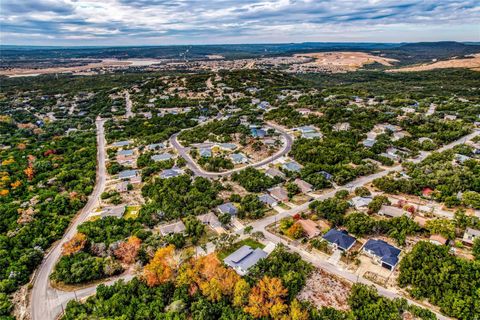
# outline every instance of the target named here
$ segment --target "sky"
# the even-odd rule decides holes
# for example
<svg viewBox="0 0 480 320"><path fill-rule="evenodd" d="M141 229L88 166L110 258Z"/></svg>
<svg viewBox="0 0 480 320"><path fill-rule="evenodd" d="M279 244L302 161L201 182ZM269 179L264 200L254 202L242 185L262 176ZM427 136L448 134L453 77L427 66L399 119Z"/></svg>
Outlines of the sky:
<svg viewBox="0 0 480 320"><path fill-rule="evenodd" d="M0 43L12 45L96 45L100 46L202 44L311 42L406 42L451 40L458 41L480 41L480 0L455 1L433 0L418 1L362 0L289 0L267 1L243 0L52 0L0 0Z"/></svg>

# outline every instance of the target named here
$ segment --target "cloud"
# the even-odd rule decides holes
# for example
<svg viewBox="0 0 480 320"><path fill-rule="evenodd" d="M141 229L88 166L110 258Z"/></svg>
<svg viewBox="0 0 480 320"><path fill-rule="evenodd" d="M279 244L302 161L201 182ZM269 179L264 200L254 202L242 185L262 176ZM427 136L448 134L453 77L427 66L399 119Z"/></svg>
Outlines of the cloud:
<svg viewBox="0 0 480 320"><path fill-rule="evenodd" d="M392 42L426 40L480 40L480 6L476 0L453 1L437 0L397 0L371 0L367 1L349 0L277 0L255 1L251 0L116 0L0 0L0 22L2 43L19 44L112 45L265 42L338 41L379 41ZM448 35L448 39L441 36Z"/></svg>

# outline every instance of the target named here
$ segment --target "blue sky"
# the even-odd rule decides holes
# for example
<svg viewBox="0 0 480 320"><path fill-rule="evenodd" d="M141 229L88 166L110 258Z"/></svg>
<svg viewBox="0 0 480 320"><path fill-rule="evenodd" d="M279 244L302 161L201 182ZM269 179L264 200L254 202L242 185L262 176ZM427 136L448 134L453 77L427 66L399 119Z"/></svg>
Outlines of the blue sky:
<svg viewBox="0 0 480 320"><path fill-rule="evenodd" d="M480 41L480 2L476 0L454 1L432 0L421 1L341 0L290 0L268 1L240 0L86 0L0 0L0 44L37 45L154 45L187 44L252 43L321 41L346 42L402 42L451 40L462 41Z"/></svg>

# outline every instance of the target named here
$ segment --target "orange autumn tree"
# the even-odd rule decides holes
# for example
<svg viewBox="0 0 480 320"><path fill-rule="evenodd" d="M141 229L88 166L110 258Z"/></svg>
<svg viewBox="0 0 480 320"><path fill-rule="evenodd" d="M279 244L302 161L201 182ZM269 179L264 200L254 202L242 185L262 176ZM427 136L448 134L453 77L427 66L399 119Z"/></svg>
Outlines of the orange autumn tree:
<svg viewBox="0 0 480 320"><path fill-rule="evenodd" d="M284 302L287 295L288 291L283 285L279 278L272 278L265 275L253 288L248 299L248 304L243 310L256 318L260 318L270 316L275 319L279 319L287 309L287 306Z"/></svg>
<svg viewBox="0 0 480 320"><path fill-rule="evenodd" d="M114 252L115 256L123 262L127 264L130 264L134 262L137 256L142 242L139 238L135 236L130 236L127 241L123 242L120 243L118 247Z"/></svg>
<svg viewBox="0 0 480 320"><path fill-rule="evenodd" d="M32 167L27 167L24 171L25 175L26 175L28 180L31 181L33 179L34 175L34 171Z"/></svg>
<svg viewBox="0 0 480 320"><path fill-rule="evenodd" d="M219 301L224 296L231 296L233 295L236 283L241 279L232 269L224 267L215 254L211 254L199 258L190 260L189 262L182 265L176 280L178 285L188 285L190 289L190 293L193 294L199 290L209 301Z"/></svg>
<svg viewBox="0 0 480 320"><path fill-rule="evenodd" d="M143 270L144 278L148 286L154 286L165 283L174 279L175 275L175 271L177 270L179 263L179 259L175 255L175 248L172 244L168 246L163 248L158 249L155 254L151 261L145 266Z"/></svg>
<svg viewBox="0 0 480 320"><path fill-rule="evenodd" d="M87 238L85 234L81 233L76 233L69 241L65 242L62 246L62 254L65 255L70 255L78 252L82 250L85 246L87 242Z"/></svg>

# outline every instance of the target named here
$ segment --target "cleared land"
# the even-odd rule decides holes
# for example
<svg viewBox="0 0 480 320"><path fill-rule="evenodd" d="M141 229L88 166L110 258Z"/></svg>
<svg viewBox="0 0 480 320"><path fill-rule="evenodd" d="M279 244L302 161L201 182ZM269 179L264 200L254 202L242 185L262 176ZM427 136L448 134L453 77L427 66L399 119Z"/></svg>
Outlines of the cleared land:
<svg viewBox="0 0 480 320"><path fill-rule="evenodd" d="M297 54L293 56L297 58L303 57L312 58L316 60L308 64L310 64L323 67L333 72L338 71L338 72L345 71L354 71L367 64L378 63L386 66L390 66L398 60L377 56L375 56L368 53L360 52L324 52L320 53Z"/></svg>
<svg viewBox="0 0 480 320"><path fill-rule="evenodd" d="M480 71L480 52L468 58L458 59L453 59L444 61L440 61L428 64L423 64L421 65L396 69L388 70L388 72L408 72L425 71L437 69L456 68L466 68L477 71Z"/></svg>

